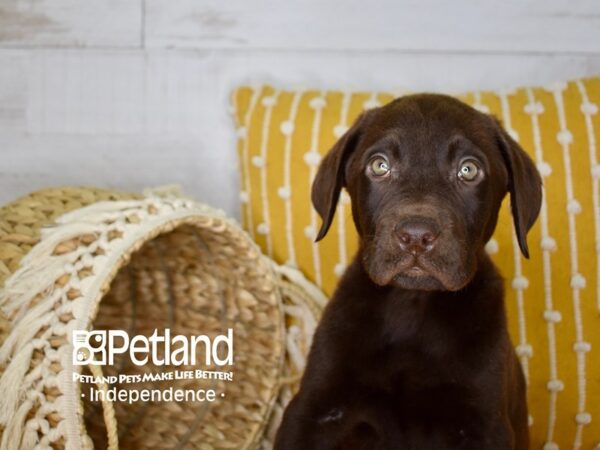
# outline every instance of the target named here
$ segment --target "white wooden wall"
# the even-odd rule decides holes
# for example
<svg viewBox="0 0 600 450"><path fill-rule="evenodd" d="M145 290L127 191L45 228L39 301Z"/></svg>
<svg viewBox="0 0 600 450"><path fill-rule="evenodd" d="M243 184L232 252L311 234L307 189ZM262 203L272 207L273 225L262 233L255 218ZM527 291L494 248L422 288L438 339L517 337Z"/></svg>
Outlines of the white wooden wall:
<svg viewBox="0 0 600 450"><path fill-rule="evenodd" d="M526 83L545 83L570 77L600 74L600 0L484 0L343 0L0 0L0 199L2 203L28 191L50 185L87 184L133 190L158 184L181 183L187 192L237 215L237 186L234 136L227 110L231 90L240 83L268 81L283 86L348 87L454 91L515 86Z"/></svg>

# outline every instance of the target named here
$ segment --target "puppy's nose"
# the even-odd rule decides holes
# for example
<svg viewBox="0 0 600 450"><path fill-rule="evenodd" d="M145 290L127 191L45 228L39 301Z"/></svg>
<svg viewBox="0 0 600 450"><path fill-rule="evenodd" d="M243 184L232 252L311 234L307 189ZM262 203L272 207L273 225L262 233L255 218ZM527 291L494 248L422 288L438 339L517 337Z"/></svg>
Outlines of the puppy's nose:
<svg viewBox="0 0 600 450"><path fill-rule="evenodd" d="M417 255L429 251L433 248L440 233L439 227L433 220L426 218L410 218L402 221L395 226L394 233L401 249L410 253Z"/></svg>

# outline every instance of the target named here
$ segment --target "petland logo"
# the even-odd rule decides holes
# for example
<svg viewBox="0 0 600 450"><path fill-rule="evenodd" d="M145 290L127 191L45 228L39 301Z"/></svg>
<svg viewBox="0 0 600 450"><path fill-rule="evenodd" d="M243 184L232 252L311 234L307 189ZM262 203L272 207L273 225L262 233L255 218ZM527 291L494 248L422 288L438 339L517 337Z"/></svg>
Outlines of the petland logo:
<svg viewBox="0 0 600 450"><path fill-rule="evenodd" d="M137 335L130 339L128 333L122 330L74 330L72 334L73 350L73 364L77 366L84 365L114 365L115 355L129 354L130 361L139 366L144 365L150 361L154 366L167 366L196 365L197 352L201 352L204 356L203 362L208 366L214 364L218 366L233 365L233 330L229 328L226 335L217 335L212 339L205 335L200 335L187 337L182 335L171 336L170 329L165 329L163 335L159 335L157 330L149 337Z"/></svg>

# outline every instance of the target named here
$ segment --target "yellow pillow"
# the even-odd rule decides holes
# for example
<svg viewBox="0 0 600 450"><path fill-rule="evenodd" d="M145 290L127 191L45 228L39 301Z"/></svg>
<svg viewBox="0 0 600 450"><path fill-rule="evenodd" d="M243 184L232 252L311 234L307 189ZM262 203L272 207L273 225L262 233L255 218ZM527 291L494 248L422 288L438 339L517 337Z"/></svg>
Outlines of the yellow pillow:
<svg viewBox="0 0 600 450"><path fill-rule="evenodd" d="M544 201L539 219L529 235L531 260L522 259L515 237L507 200L503 205L496 233L486 247L506 279L506 301L511 334L528 380L532 448L592 448L600 443L600 288L598 284L600 240L600 207L598 149L600 142L600 77L547 86L495 92L476 92L457 96L462 100L501 119L504 126L537 163L544 180ZM238 88L233 98L238 130L242 212L244 226L267 254L279 262L297 266L329 295L357 249L357 240L350 213L348 196L343 193L330 233L319 243L313 243L320 222L310 203L310 187L320 159L326 153L362 110L392 101L392 93L303 90L292 91L263 86Z"/></svg>

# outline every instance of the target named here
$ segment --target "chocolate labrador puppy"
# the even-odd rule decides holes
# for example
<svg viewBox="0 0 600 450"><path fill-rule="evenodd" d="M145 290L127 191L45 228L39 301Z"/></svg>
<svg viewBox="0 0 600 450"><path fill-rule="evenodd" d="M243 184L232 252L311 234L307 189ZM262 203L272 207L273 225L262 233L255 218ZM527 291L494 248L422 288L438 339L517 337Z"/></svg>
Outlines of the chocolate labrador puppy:
<svg viewBox="0 0 600 450"><path fill-rule="evenodd" d="M359 251L345 273L318 326L299 391L286 410L275 443L276 450L507 449L528 449L528 419L524 376L507 332L502 278L483 248L494 232L502 199L509 192L516 234L522 253L528 258L526 236L537 217L541 203L541 179L531 159L494 119L451 97L429 94L402 97L383 107L363 113L323 160L312 188L312 200L323 221L317 240L324 238L331 224L342 187L346 188L352 200L352 214L360 239Z"/></svg>

